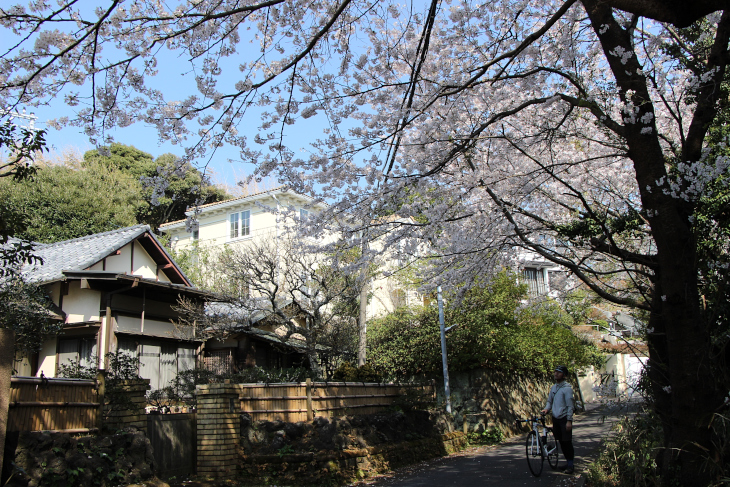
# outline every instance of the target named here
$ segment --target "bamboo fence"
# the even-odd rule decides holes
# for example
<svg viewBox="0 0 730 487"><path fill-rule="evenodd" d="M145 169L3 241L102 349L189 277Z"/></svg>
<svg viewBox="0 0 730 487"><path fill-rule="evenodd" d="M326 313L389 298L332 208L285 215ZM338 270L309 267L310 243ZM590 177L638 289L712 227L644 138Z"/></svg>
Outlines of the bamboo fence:
<svg viewBox="0 0 730 487"><path fill-rule="evenodd" d="M421 401L433 401L435 397L435 384L411 384L407 385L395 384L343 382L312 382L308 380L304 383L258 384L238 384L239 396L241 411L250 415L253 421L268 420L279 420L289 422L310 421L316 416L326 417L355 414L359 415L378 413L394 405L398 398Z"/></svg>
<svg viewBox="0 0 730 487"><path fill-rule="evenodd" d="M101 401L99 392L103 393L103 385L99 387L96 380L20 377L12 377L11 384L7 431L39 431L77 433L85 433L95 431L99 429Z"/></svg>

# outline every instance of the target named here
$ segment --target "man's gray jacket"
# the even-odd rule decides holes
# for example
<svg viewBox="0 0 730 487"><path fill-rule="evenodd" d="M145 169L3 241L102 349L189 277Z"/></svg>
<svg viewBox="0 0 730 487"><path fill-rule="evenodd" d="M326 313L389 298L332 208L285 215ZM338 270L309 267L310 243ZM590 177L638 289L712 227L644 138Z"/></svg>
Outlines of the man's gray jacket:
<svg viewBox="0 0 730 487"><path fill-rule="evenodd" d="M552 410L552 416L555 418L563 418L567 417L568 422L573 420L574 403L572 387L565 381L556 384L551 387L546 405L544 409Z"/></svg>

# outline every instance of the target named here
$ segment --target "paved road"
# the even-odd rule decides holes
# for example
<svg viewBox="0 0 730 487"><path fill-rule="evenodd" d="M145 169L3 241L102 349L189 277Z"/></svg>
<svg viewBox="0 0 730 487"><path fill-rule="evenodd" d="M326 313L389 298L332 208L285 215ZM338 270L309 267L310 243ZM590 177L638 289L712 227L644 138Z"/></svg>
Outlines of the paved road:
<svg viewBox="0 0 730 487"><path fill-rule="evenodd" d="M497 447L482 447L470 449L460 453L409 467L352 485L374 487L402 487L447 486L472 487L497 486L504 487L543 486L548 487L559 479L569 477L558 471L552 471L546 460L541 477L533 477L528 469L525 454L525 435L512 438ZM584 458L596 450L602 437L609 432L611 424L616 420L618 411L609 411L605 408L590 405L588 412L575 417L574 428L574 443L576 450L576 460L577 473L584 462ZM561 452L559 464L563 465L565 460Z"/></svg>

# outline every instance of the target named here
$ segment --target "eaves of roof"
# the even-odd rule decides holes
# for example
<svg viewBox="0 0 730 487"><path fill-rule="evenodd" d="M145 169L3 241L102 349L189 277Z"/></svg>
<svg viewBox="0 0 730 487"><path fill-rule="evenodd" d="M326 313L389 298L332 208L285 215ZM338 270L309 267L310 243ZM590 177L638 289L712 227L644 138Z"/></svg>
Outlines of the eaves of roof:
<svg viewBox="0 0 730 487"><path fill-rule="evenodd" d="M251 327L250 329L243 329L236 331L233 335L239 335L241 334L254 336L279 345L285 345L302 351L306 349L306 341L290 338L282 341L282 337L273 332ZM325 351L330 349L322 345L315 345L315 349L318 351Z"/></svg>
<svg viewBox="0 0 730 487"><path fill-rule="evenodd" d="M244 203L251 202L262 199L265 197L287 194L301 198L309 202L313 202L316 200L308 196L296 193L288 189L284 186L280 186L272 189L256 193L222 201L203 205L193 208L188 208L185 215L192 216L196 210L204 213L213 210L221 210L235 206ZM159 228L163 231L179 228L184 226L186 219L163 223Z"/></svg>
<svg viewBox="0 0 730 487"><path fill-rule="evenodd" d="M111 271L74 271L70 270L62 272L66 279L85 279L89 281L98 283L104 281L124 283L130 286L148 287L160 290L172 291L181 294L191 296L208 301L213 300L220 300L222 297L217 294L197 288L185 285L145 278L141 276L133 275Z"/></svg>

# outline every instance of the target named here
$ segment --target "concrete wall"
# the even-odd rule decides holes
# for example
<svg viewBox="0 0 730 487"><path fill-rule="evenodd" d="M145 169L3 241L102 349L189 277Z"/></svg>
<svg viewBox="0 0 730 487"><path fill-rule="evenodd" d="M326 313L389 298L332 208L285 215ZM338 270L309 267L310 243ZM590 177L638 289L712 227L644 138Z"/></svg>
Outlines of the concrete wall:
<svg viewBox="0 0 730 487"><path fill-rule="evenodd" d="M626 399L634 397L638 394L636 388L643 369L648 359L647 357L638 357L632 354L617 353L608 355L605 365L599 369L591 367L580 378L581 390L586 401L605 399Z"/></svg>

